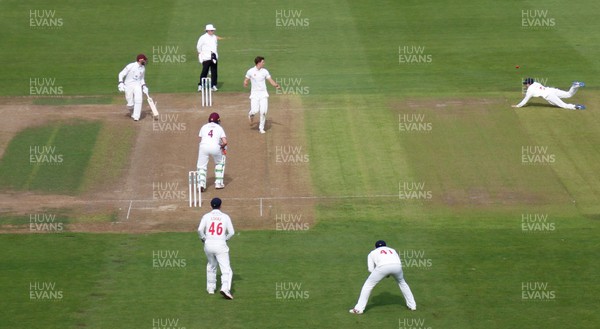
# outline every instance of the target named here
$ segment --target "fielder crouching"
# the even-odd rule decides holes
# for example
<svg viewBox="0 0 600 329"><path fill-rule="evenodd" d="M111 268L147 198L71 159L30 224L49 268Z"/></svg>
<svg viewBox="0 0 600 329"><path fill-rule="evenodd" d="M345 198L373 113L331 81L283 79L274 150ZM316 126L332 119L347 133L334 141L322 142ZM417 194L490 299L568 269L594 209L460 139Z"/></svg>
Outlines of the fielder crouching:
<svg viewBox="0 0 600 329"><path fill-rule="evenodd" d="M127 102L127 109L132 112L131 116L134 121L139 121L141 114L143 98L143 93L148 93L148 89L145 82L145 65L147 62L147 58L143 53L136 56L136 62L130 63L119 73L118 78L119 79L118 90L125 93L125 97Z"/></svg>

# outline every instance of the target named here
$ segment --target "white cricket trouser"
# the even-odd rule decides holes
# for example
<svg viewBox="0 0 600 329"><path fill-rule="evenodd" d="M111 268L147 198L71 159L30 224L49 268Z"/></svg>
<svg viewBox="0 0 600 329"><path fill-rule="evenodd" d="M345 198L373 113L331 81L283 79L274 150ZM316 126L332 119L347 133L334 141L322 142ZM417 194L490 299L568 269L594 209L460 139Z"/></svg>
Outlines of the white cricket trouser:
<svg viewBox="0 0 600 329"><path fill-rule="evenodd" d="M259 129L260 131L264 131L268 109L268 95L263 97L254 97L250 99L250 115L255 115L258 113L260 114Z"/></svg>
<svg viewBox="0 0 600 329"><path fill-rule="evenodd" d="M406 302L407 307L411 309L416 309L416 303L410 288L404 279L402 267L400 264L390 264L376 267L366 280L363 286L357 303L354 309L360 311L364 311L373 288L384 278L389 275L393 276L398 284L401 291Z"/></svg>
<svg viewBox="0 0 600 329"><path fill-rule="evenodd" d="M135 120L139 120L141 116L141 112L143 100L143 96L142 87L138 82L134 84L130 84L126 85L125 98L126 96L127 106L129 109L133 108L133 112L132 117Z"/></svg>
<svg viewBox="0 0 600 329"><path fill-rule="evenodd" d="M217 264L221 271L221 290L230 291L233 277L233 272L230 265L229 254L229 249L225 241L217 240L206 240L204 246L204 250L207 257L207 290L216 290L217 278Z"/></svg>
<svg viewBox="0 0 600 329"><path fill-rule="evenodd" d="M572 85L569 91L565 91L555 88L547 88L548 94L545 98L550 104L563 108L568 109L575 109L575 104L569 104L562 101L562 98L569 98L573 96L578 90L579 86Z"/></svg>
<svg viewBox="0 0 600 329"><path fill-rule="evenodd" d="M225 157L222 153L221 147L219 145L203 144L199 144L199 150L197 164L197 169L199 173L199 182L200 186L206 188L206 179L208 162L210 157L212 157L215 164L215 185L219 185L223 184L225 165Z"/></svg>

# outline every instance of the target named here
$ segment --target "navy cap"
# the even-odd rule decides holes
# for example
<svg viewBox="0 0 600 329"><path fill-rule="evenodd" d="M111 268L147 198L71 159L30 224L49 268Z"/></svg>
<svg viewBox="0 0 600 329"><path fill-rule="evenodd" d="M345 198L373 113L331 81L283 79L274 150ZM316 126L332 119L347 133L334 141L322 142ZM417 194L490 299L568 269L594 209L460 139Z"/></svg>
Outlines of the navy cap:
<svg viewBox="0 0 600 329"><path fill-rule="evenodd" d="M533 78L526 78L523 82L523 84L533 84L535 82Z"/></svg>
<svg viewBox="0 0 600 329"><path fill-rule="evenodd" d="M386 246L386 242L382 240L378 240L375 244L375 247L378 248L384 246Z"/></svg>
<svg viewBox="0 0 600 329"><path fill-rule="evenodd" d="M213 198L211 201L211 206L213 209L217 209L220 208L222 202L220 198Z"/></svg>

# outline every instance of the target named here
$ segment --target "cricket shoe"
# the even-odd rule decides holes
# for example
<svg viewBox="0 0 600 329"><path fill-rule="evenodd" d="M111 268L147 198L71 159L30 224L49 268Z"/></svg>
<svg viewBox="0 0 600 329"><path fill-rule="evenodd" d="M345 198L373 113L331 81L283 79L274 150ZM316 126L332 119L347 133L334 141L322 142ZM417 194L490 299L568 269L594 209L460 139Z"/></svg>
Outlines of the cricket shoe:
<svg viewBox="0 0 600 329"><path fill-rule="evenodd" d="M259 130L260 134L264 134L267 133L263 130Z"/></svg>
<svg viewBox="0 0 600 329"><path fill-rule="evenodd" d="M214 92L218 91L218 88L216 86L212 86L212 91L216 91Z"/></svg>
<svg viewBox="0 0 600 329"><path fill-rule="evenodd" d="M222 183L218 184L215 184L215 189L224 189L225 185Z"/></svg>
<svg viewBox="0 0 600 329"><path fill-rule="evenodd" d="M197 91L200 92L202 91L202 85L200 84L199 83Z"/></svg>
<svg viewBox="0 0 600 329"><path fill-rule="evenodd" d="M215 293L215 290L213 289L209 289L207 290L208 294L212 294L211 295Z"/></svg>
<svg viewBox="0 0 600 329"><path fill-rule="evenodd" d="M578 87L585 87L585 83L583 82L575 81L574 83L573 81L573 86Z"/></svg>
<svg viewBox="0 0 600 329"><path fill-rule="evenodd" d="M406 307L411 311L416 311L416 308L414 308Z"/></svg>
<svg viewBox="0 0 600 329"><path fill-rule="evenodd" d="M353 308L354 309L351 309L350 308L349 313L356 314L363 314L363 311L358 310Z"/></svg>
<svg viewBox="0 0 600 329"><path fill-rule="evenodd" d="M221 290L220 292L223 297L227 299L232 300L233 298L232 294L228 291Z"/></svg>
<svg viewBox="0 0 600 329"><path fill-rule="evenodd" d="M586 109L585 105L580 104L576 104L578 105L575 105L575 109L578 110L584 110Z"/></svg>

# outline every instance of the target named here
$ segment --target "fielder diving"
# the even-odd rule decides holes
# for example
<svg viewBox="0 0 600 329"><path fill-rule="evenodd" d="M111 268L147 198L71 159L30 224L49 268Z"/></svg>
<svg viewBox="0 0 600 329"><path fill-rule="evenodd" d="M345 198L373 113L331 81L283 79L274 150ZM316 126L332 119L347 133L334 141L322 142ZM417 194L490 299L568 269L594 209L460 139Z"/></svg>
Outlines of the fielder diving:
<svg viewBox="0 0 600 329"><path fill-rule="evenodd" d="M143 53L136 56L136 62L128 64L118 75L118 90L125 93L128 111L134 111L131 115L134 121L139 121L141 113L143 98L143 93L148 94L148 89L145 82L145 66L147 62L147 58Z"/></svg>
<svg viewBox="0 0 600 329"><path fill-rule="evenodd" d="M224 182L224 175L226 158L227 140L224 129L220 125L220 117L218 113L214 112L209 115L208 123L202 126L199 132L200 143L197 163L198 179L201 192L204 192L206 188L206 179L209 157L212 157L215 163L215 189L222 189L225 187Z"/></svg>
<svg viewBox="0 0 600 329"><path fill-rule="evenodd" d="M585 106L581 104L568 104L561 100L564 98L569 98L576 94L579 87L584 87L586 83L580 82L573 82L568 92L555 88L543 86L541 83L535 82L533 78L527 78L522 82L527 88L526 95L520 103L516 105L511 106L517 108L523 107L532 97L541 97L551 104L565 109L576 110L586 110Z"/></svg>

